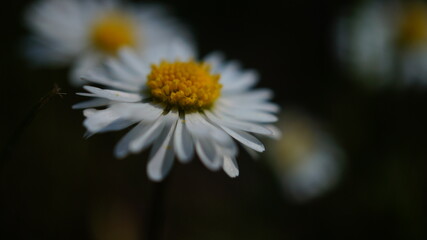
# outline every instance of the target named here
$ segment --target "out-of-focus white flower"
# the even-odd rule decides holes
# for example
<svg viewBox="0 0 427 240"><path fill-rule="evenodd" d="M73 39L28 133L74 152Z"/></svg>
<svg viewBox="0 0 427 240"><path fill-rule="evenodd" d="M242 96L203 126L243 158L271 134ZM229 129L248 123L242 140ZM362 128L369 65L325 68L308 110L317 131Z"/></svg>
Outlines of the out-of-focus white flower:
<svg viewBox="0 0 427 240"><path fill-rule="evenodd" d="M427 4L420 1L371 1L362 5L340 18L337 25L337 49L340 60L346 64L359 79L364 81L367 85L375 87L381 87L387 85L408 85L415 83L424 85L427 84Z"/></svg>
<svg viewBox="0 0 427 240"><path fill-rule="evenodd" d="M89 93L80 94L94 99L74 106L74 108L89 108L83 111L86 118L84 123L89 135L103 132L120 130L136 124L128 134L124 136L115 149L115 157L122 158L131 153L137 153L152 145L147 170L150 180L161 181L171 168L176 155L180 162L185 163L191 160L195 152L206 167L211 170L223 169L231 178L239 175L236 157L239 148L233 138L248 148L261 152L265 150L264 146L253 134L275 136L276 130L269 125L278 118L273 114L278 111L278 106L269 102L273 92L267 89L251 90L258 80L257 72L249 70L242 70L237 62L224 62L220 54L214 53L199 61L191 47L181 42L175 42L168 47L150 52L150 61L140 59L127 49L120 50L118 59L111 59L107 62L106 67L90 73L82 78L92 82L106 86L106 90L88 85L84 87ZM92 108L101 106L106 108L101 111Z"/></svg>
<svg viewBox="0 0 427 240"><path fill-rule="evenodd" d="M110 191L108 197L96 194L90 209L91 210L89 218L90 222L90 229L92 233L93 239L98 240L104 239L113 240L132 240L141 239L141 224L137 209L138 204L133 204L117 195L111 194L111 189Z"/></svg>
<svg viewBox="0 0 427 240"><path fill-rule="evenodd" d="M268 160L280 182L285 195L296 201L303 202L318 196L330 189L337 183L341 174L343 165L342 163L343 155L341 151L326 133L321 130L311 119L302 114L288 110L286 113L280 116L280 121L278 126L282 133L281 140L272 142L267 146L271 148L268 155Z"/></svg>
<svg viewBox="0 0 427 240"><path fill-rule="evenodd" d="M34 63L53 66L60 65L71 65L72 69L70 79L73 85L77 86L84 85L79 77L84 72L98 65L108 56L115 56L121 47L131 47L143 57L147 49L162 47L173 38L182 38L189 42L189 35L185 30L176 20L166 16L164 8L158 5L125 5L113 0L41 0L30 8L26 16L27 22L33 34L27 44L27 55Z"/></svg>

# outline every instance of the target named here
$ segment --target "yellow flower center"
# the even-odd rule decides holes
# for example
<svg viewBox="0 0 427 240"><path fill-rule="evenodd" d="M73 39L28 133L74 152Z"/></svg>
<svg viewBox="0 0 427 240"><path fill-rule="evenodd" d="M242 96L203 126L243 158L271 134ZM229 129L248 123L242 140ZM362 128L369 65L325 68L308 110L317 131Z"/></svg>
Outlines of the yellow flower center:
<svg viewBox="0 0 427 240"><path fill-rule="evenodd" d="M210 74L210 65L193 61L183 62L179 61L173 62L163 61L158 65L151 65L151 72L148 76L147 84L150 90L151 95L155 101L164 104L169 108L173 108L186 111L197 111L205 108L209 108L220 95L220 91L222 86L219 82L220 74Z"/></svg>
<svg viewBox="0 0 427 240"><path fill-rule="evenodd" d="M403 11L400 23L400 34L399 39L400 43L404 46L412 46L427 43L427 6L421 3L413 3L406 7Z"/></svg>
<svg viewBox="0 0 427 240"><path fill-rule="evenodd" d="M134 47L137 39L135 27L133 22L131 18L127 16L122 13L114 12L110 12L101 17L94 22L91 33L91 39L94 46L100 50L106 53L111 54L115 54L120 48L125 46Z"/></svg>

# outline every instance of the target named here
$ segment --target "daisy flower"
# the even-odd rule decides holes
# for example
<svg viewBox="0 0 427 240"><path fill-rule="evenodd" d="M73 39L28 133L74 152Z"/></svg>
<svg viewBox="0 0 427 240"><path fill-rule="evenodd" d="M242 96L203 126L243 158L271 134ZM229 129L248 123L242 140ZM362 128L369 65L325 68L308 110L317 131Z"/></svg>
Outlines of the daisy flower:
<svg viewBox="0 0 427 240"><path fill-rule="evenodd" d="M361 5L360 7L356 8L349 14L343 15L338 21L336 34L338 55L340 60L361 80L363 80L368 86L379 87L387 85L395 85L400 86L414 84L427 85L427 4L420 1L372 1Z"/></svg>
<svg viewBox="0 0 427 240"><path fill-rule="evenodd" d="M284 195L298 202L304 202L319 196L332 188L338 181L341 175L343 168L343 155L342 151L331 138L328 134L321 129L315 121L303 114L296 111L288 111L281 115L278 127L283 133L283 137L278 141L271 142L267 145L270 149L267 161L272 167L281 185Z"/></svg>
<svg viewBox="0 0 427 240"><path fill-rule="evenodd" d="M152 145L147 170L150 180L160 181L166 176L173 164L175 155L182 164L191 161L195 152L204 165L212 171L222 169L231 177L237 177L239 173L236 157L238 153L238 146L234 140L239 142L247 148L262 153L266 148L254 135L274 136L278 133L270 124L278 119L274 113L278 111L278 106L269 102L273 92L267 89L250 90L257 82L258 76L256 72L251 70L242 70L237 62L224 62L220 54L214 53L201 60L197 60L192 48L181 42L175 42L166 48L153 50L150 54L150 61L139 58L128 49L120 50L118 59L110 59L104 66L82 77L87 81L105 86L105 89L87 85L83 88L88 92L80 94L94 99L75 105L74 108L84 108L84 123L89 135L103 132L120 130L136 124L117 144L114 151L116 158L122 158L131 153L138 153ZM105 107L100 110L94 107Z"/></svg>
<svg viewBox="0 0 427 240"><path fill-rule="evenodd" d="M60 65L71 65L70 80L75 87L83 84L79 77L83 73L101 63L106 57L115 56L121 47L130 47L144 56L145 49L161 47L172 38L182 38L189 42L188 34L181 25L166 15L164 10L161 6L153 5L125 5L113 0L41 0L30 8L26 15L26 21L33 33L26 46L26 54L33 63L53 66Z"/></svg>

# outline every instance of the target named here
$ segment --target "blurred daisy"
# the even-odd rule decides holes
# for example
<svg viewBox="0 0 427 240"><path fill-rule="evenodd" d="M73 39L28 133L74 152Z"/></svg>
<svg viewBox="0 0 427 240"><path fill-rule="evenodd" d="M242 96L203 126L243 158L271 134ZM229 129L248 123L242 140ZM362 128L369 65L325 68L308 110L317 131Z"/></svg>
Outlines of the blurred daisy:
<svg viewBox="0 0 427 240"><path fill-rule="evenodd" d="M339 19L337 27L337 47L340 59L362 80L368 85L376 87L387 85L406 85L414 83L427 85L427 6L424 2L418 1L372 1L365 4L356 9L350 14L344 16Z"/></svg>
<svg viewBox="0 0 427 240"><path fill-rule="evenodd" d="M145 49L161 47L172 38L184 38L188 40L188 34L175 20L167 17L162 7L149 5L122 5L112 0L42 0L29 9L26 18L28 24L34 34L27 43L27 55L35 64L54 65L73 65L70 78L75 87L83 84L79 77L83 73L97 65L107 57L116 55L118 50L123 47L130 47L144 56Z"/></svg>
<svg viewBox="0 0 427 240"><path fill-rule="evenodd" d="M140 59L126 48L119 52L119 59L110 59L106 66L83 77L87 81L103 85L105 89L89 86L83 88L90 93L82 93L83 96L93 97L95 99L73 106L77 108L89 108L83 111L86 118L84 123L89 135L102 132L120 130L135 124L132 130L124 136L115 148L115 157L122 158L131 153L137 153L152 145L147 170L149 178L155 181L161 181L171 168L176 155L180 162L185 163L191 160L195 151L205 167L211 170L223 169L231 178L239 175L236 157L239 148L233 138L248 148L262 153L265 149L264 145L252 134L273 136L277 133L269 124L278 120L274 114L278 110L278 106L269 102L273 92L266 89L253 90L249 89L257 83L258 76L255 71L242 70L237 62L225 63L219 54L212 54L202 60L197 60L191 47L181 43L175 43L166 48L150 52L150 61ZM92 109L101 106L107 107L101 110Z"/></svg>
<svg viewBox="0 0 427 240"><path fill-rule="evenodd" d="M342 155L341 151L330 138L327 134L320 129L312 120L303 115L296 112L288 111L280 117L279 128L283 134L282 138L278 141L272 142L268 145L271 149L268 159L280 182L286 196L288 196L292 199L301 202L309 200L320 195L333 187L337 182L341 174L342 168Z"/></svg>

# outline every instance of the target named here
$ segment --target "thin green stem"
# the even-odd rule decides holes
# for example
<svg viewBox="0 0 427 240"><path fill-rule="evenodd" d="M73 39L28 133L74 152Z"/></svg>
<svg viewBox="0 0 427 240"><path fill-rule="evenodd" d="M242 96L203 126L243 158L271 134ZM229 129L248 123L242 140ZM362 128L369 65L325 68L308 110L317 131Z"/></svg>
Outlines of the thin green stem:
<svg viewBox="0 0 427 240"><path fill-rule="evenodd" d="M165 192L167 184L167 178L162 182L153 184L150 207L148 210L148 219L146 226L147 226L146 230L147 236L146 234L148 240L159 240L162 238L162 234L164 229L165 215Z"/></svg>
<svg viewBox="0 0 427 240"><path fill-rule="evenodd" d="M48 103L55 97L58 96L62 97L65 93L60 93L61 89L55 84L52 89L35 104L30 110L23 120L20 122L4 145L0 153L0 170L3 170L7 160L15 147L26 128L32 122L43 107Z"/></svg>

